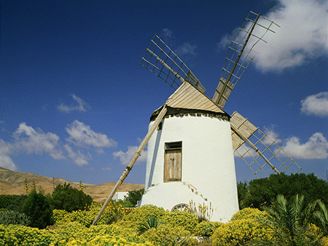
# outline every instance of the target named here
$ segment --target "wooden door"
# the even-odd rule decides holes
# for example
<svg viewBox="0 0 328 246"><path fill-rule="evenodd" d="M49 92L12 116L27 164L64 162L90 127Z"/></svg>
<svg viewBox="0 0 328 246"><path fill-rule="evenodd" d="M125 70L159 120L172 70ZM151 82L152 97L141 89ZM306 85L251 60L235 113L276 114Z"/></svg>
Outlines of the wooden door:
<svg viewBox="0 0 328 246"><path fill-rule="evenodd" d="M182 175L182 156L181 149L167 149L166 151L165 149L164 168L164 182L177 181L181 181Z"/></svg>

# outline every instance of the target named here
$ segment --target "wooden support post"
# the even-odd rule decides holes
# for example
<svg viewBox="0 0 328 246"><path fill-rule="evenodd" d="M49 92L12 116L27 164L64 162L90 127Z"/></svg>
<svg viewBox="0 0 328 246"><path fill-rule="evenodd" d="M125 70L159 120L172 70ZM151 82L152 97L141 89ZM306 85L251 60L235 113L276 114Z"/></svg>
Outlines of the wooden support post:
<svg viewBox="0 0 328 246"><path fill-rule="evenodd" d="M167 109L166 105L164 105L156 119L146 135L140 144L134 155L129 163L121 175L119 179L116 183L111 192L107 198L99 212L95 218L92 224L93 226L97 223L108 204L111 200L118 188L124 181L130 172L132 168L141 154L141 153L152 135L159 125L164 117L167 111Z"/></svg>
<svg viewBox="0 0 328 246"><path fill-rule="evenodd" d="M231 123L231 127L234 132L245 142L247 142L250 146L250 147L254 149L257 154L259 154L270 167L275 173L279 174L281 173L264 155L256 146L256 145L252 143L249 139L245 138Z"/></svg>

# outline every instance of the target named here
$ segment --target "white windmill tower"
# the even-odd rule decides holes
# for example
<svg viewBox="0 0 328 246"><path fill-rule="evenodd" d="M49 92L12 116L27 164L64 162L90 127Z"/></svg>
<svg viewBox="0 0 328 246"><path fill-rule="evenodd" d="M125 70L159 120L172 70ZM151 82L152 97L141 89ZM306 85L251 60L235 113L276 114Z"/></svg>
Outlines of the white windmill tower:
<svg viewBox="0 0 328 246"><path fill-rule="evenodd" d="M276 166L280 164L285 167L289 167L292 160L288 158L284 158L276 143L268 138L262 131L239 113L234 112L231 116L224 111L224 106L236 84L249 63L249 55L256 44L260 41L266 42L263 38L267 32L274 32L271 26L277 24L251 11L246 19L247 24L243 30L246 34L232 41L221 78L212 99L206 97L204 88L198 79L178 56L156 34L153 38L147 51L147 57L143 57L144 65L173 87L178 87L174 93L169 97L162 107L154 111L151 117L148 132L127 167L111 192L93 223L96 223L120 184L125 180L144 147L148 142L148 152L146 172L145 189L141 204L151 204L171 210L187 207L192 203L194 207L202 206L207 208L207 219L214 221L227 221L238 209L237 185L234 158L234 154L240 156L253 169L257 165L256 173L268 165L276 174L280 172ZM261 35L255 32L256 28L262 30ZM251 154L255 157L251 160L247 157Z"/></svg>

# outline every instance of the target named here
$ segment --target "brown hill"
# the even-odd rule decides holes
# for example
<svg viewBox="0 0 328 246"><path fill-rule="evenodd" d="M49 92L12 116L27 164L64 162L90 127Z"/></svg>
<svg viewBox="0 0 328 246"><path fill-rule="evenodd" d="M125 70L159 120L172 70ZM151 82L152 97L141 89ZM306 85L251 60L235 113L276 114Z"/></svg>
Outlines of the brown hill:
<svg viewBox="0 0 328 246"><path fill-rule="evenodd" d="M76 182L72 182L59 178L52 178L44 176L40 176L32 173L26 173L13 171L0 167L0 194L25 194L29 191L35 186L37 190L41 190L46 193L51 193L56 185L65 183L70 183L73 187L80 188L80 184ZM90 184L82 184L83 191L93 197L94 200L100 202L104 201L111 190L115 184L110 182L98 185ZM126 183L120 187L119 191L126 191L137 190L143 188L143 185L139 184L130 184Z"/></svg>

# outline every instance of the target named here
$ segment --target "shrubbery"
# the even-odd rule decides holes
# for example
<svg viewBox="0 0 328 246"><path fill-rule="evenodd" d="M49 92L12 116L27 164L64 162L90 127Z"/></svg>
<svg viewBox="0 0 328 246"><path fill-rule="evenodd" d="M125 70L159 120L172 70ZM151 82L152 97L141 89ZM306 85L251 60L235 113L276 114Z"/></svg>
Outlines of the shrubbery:
<svg viewBox="0 0 328 246"><path fill-rule="evenodd" d="M16 211L4 209L0 209L0 224L6 224L4 225L12 224L29 225L30 223L30 218L23 213L21 213Z"/></svg>
<svg viewBox="0 0 328 246"><path fill-rule="evenodd" d="M98 213L101 207L100 204L93 203L88 210L80 210L69 212L62 210L57 209L53 210L53 214L54 220L56 224L61 224L69 222L78 222L83 225L89 227ZM123 217L123 215L128 213L127 209L124 209L120 203L111 202L106 208L102 216L98 222L98 224L110 224L117 221Z"/></svg>
<svg viewBox="0 0 328 246"><path fill-rule="evenodd" d="M70 186L70 184L65 183L63 184L59 184L54 190L52 194L53 205L55 209L61 209L65 210L69 212L76 210L82 210L86 209L90 206L92 202L92 198L81 190L79 190Z"/></svg>
<svg viewBox="0 0 328 246"><path fill-rule="evenodd" d="M144 189L140 189L140 190L129 191L128 194L124 200L124 205L127 207L136 207L137 203L141 200L142 196L144 193Z"/></svg>
<svg viewBox="0 0 328 246"><path fill-rule="evenodd" d="M328 245L328 215L326 203L316 201L312 203L307 202L303 196L296 196L291 199L280 196L269 206L265 206L265 212L255 208L245 208L236 213L228 223L200 221L195 213L178 211L170 212L158 207L149 205L136 208L125 208L126 202L111 202L107 208L96 226L91 225L102 204L92 203L83 192L64 184L56 187L52 197L47 197L33 190L28 196L20 196L0 198L0 203L8 207L12 199L14 211L6 209L0 209L0 245L100 245L210 245L263 245ZM66 210L53 209L54 225L48 226L52 221L52 205L56 202L49 202L52 198ZM249 195L248 186L244 185L244 196L243 200ZM44 229L32 228L23 225L30 225ZM24 211L23 215L19 210Z"/></svg>
<svg viewBox="0 0 328 246"><path fill-rule="evenodd" d="M238 212L229 223L223 224L217 229L215 231L212 236L212 245L227 245L231 246L236 245L252 245L252 242L261 241L269 241L273 239L274 232L272 228L265 223L266 219L268 215L264 212L260 211L257 209L245 209Z"/></svg>
<svg viewBox="0 0 328 246"><path fill-rule="evenodd" d="M214 231L224 223L217 222L203 221L196 225L196 226L194 230L194 235L202 237L207 238L211 237Z"/></svg>
<svg viewBox="0 0 328 246"><path fill-rule="evenodd" d="M312 174L293 174L289 175L281 174L273 174L266 178L252 180L248 184L242 183L238 184L238 193L240 208L253 207L262 209L271 206L275 199L278 194L282 194L288 199L297 194L302 194L305 198L305 203L313 202L318 199L322 200L326 204L328 204L328 182L325 181L318 178Z"/></svg>
<svg viewBox="0 0 328 246"><path fill-rule="evenodd" d="M42 194L35 191L32 191L27 197L23 205L23 211L30 219L30 226L35 227L41 228L45 228L48 225L52 224L53 220L52 219L52 209L50 205L50 203L47 197Z"/></svg>
<svg viewBox="0 0 328 246"><path fill-rule="evenodd" d="M26 195L0 195L0 208L2 208L15 211L22 212L23 207L22 206L24 202L27 197Z"/></svg>

